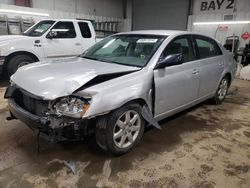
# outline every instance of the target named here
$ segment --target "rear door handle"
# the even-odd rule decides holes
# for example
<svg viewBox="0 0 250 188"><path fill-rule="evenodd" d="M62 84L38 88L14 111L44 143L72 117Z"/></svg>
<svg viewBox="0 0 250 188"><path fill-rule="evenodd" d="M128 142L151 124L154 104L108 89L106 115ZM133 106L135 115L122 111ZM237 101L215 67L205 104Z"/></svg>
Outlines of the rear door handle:
<svg viewBox="0 0 250 188"><path fill-rule="evenodd" d="M222 68L224 68L224 62L219 62L219 66Z"/></svg>
<svg viewBox="0 0 250 188"><path fill-rule="evenodd" d="M80 46L82 44L78 43L75 43L76 46Z"/></svg>

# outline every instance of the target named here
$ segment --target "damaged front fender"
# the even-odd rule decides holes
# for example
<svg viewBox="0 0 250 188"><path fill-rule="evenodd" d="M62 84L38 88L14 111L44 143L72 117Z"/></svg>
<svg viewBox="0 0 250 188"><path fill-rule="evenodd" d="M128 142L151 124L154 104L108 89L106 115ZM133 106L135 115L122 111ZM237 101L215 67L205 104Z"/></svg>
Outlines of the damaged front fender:
<svg viewBox="0 0 250 188"><path fill-rule="evenodd" d="M90 95L91 97L90 107L84 115L83 118L92 118L103 114L119 108L125 104L131 101L141 99L146 103L150 110L152 110L152 86L153 78L152 72L145 70L140 71L131 73L127 75L122 76L91 87L85 89L77 92L77 95L82 96Z"/></svg>
<svg viewBox="0 0 250 188"><path fill-rule="evenodd" d="M143 117L148 123L156 128L161 130L162 129L158 122L155 120L152 113L148 107L149 106L144 105L142 109L142 115Z"/></svg>

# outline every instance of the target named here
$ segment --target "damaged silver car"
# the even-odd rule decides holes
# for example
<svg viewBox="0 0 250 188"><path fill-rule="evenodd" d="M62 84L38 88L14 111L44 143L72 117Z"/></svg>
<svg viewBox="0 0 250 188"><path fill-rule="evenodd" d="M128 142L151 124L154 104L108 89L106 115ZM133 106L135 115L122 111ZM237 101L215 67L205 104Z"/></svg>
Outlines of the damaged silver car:
<svg viewBox="0 0 250 188"><path fill-rule="evenodd" d="M42 133L47 138L54 141L73 140L80 140L95 132L97 144L105 150L114 154L123 154L131 150L141 139L146 126L151 125L160 128L157 122L163 119L208 99L212 99L214 103L220 104L224 99L236 72L236 64L231 53L227 52L220 44L211 38L203 35L179 31L142 31L117 34L103 40L84 52L81 56L62 60L41 62L21 67L11 78L11 84L4 95L8 100L10 112L9 120L18 119L22 121L32 129Z"/></svg>

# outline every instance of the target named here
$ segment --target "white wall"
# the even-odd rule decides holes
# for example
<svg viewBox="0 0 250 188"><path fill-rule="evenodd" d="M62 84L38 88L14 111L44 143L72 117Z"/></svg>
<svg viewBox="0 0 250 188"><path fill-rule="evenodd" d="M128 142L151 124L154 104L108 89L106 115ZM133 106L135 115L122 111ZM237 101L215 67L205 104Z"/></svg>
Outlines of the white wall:
<svg viewBox="0 0 250 188"><path fill-rule="evenodd" d="M94 20L98 22L114 21L119 23L118 26L118 32L129 31L131 31L131 19L125 19L114 17L97 16L89 14L76 13L72 12L62 11L43 9L25 7L12 5L0 4L0 9L5 9L29 12L30 13L34 12L35 14L40 13L47 14L50 16L41 16L24 14L16 13L12 13L0 12L0 17L14 18L23 19L32 19L36 22L41 20L42 19L52 18L53 19L73 19L77 18L90 20Z"/></svg>
<svg viewBox="0 0 250 188"><path fill-rule="evenodd" d="M50 18L73 18L90 19L94 19L100 21L119 21L118 31L131 31L132 26L132 0L127 0L127 19L123 19L123 0L33 0L33 8L22 7L18 6L12 6L15 4L15 0L0 0L0 7L4 9L18 10L23 11L31 11L44 13L48 13L50 16ZM9 17L17 17L15 16L26 18L30 18L31 16L26 16L26 15L2 13L0 11L0 16L5 15ZM45 17L33 16L32 17L35 21L39 21Z"/></svg>
<svg viewBox="0 0 250 188"><path fill-rule="evenodd" d="M0 4L14 5L15 4L15 0L0 0Z"/></svg>
<svg viewBox="0 0 250 188"><path fill-rule="evenodd" d="M220 31L219 29L219 25L193 25L194 22L204 22L223 21L223 16L226 14L234 14L235 16L235 20L241 20L239 21L245 20L249 21L250 19L250 0L236 0L234 1L235 3L233 8L231 9L232 8L227 9L228 4L229 0L224 0L224 2L221 6L220 9L216 8L215 9L211 8L210 9L205 11L201 11L201 2L206 2L211 3L211 0L194 0L193 12L193 16L189 16L188 29L188 30L193 31L211 36L211 37L215 38L223 44L225 43L226 37L231 36L234 34L240 37L246 31L250 33L250 24L241 24L237 25L225 24L221 25L228 27L228 31ZM249 43L249 40L246 40L240 39L240 46L245 46L246 43ZM222 2L222 0L218 1Z"/></svg>
<svg viewBox="0 0 250 188"><path fill-rule="evenodd" d="M122 0L32 0L33 4L33 8L49 10L62 11L84 14L88 15L92 15L108 17L112 17L121 18L123 17L123 13ZM13 5L15 5L15 0L0 0L0 4ZM132 7L127 6L131 9L132 12ZM127 0L130 1L132 0Z"/></svg>
<svg viewBox="0 0 250 188"><path fill-rule="evenodd" d="M122 0L33 0L33 7L35 8L51 10L62 11L92 15L109 17L113 17L122 18L123 15Z"/></svg>
<svg viewBox="0 0 250 188"><path fill-rule="evenodd" d="M246 12L250 11L250 1L248 0L194 0L193 9L193 14L208 14L225 13L242 12ZM201 6L202 2L206 3L211 6L210 7L209 10L201 10ZM212 1L214 1L215 9L213 7L213 3L211 4ZM219 6L217 2L219 2L220 6ZM233 6L233 9L229 8ZM233 4L230 6L231 2Z"/></svg>

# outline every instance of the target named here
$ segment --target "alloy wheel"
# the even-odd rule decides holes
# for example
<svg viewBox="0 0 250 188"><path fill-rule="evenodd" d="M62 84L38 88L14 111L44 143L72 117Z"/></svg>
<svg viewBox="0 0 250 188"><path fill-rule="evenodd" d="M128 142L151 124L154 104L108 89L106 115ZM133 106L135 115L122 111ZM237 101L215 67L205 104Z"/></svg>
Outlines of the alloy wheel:
<svg viewBox="0 0 250 188"><path fill-rule="evenodd" d="M138 136L141 128L141 117L137 112L133 110L128 110L130 111L127 111L120 116L116 122L113 132L113 138L115 145L119 148L126 148L133 144Z"/></svg>
<svg viewBox="0 0 250 188"><path fill-rule="evenodd" d="M226 97L227 92L228 88L228 82L226 78L224 78L221 82L219 87L218 94L219 99L222 100Z"/></svg>

